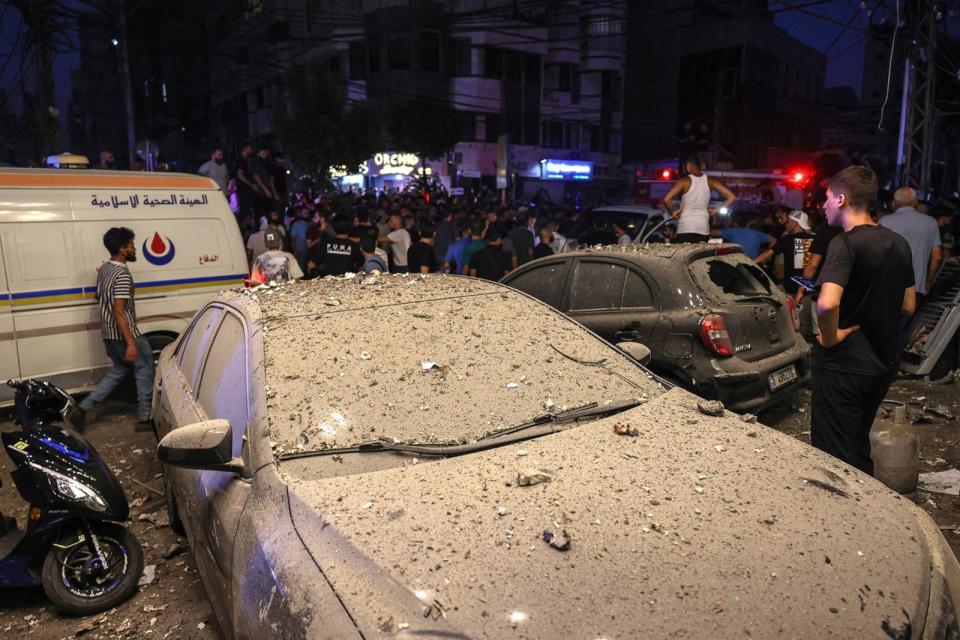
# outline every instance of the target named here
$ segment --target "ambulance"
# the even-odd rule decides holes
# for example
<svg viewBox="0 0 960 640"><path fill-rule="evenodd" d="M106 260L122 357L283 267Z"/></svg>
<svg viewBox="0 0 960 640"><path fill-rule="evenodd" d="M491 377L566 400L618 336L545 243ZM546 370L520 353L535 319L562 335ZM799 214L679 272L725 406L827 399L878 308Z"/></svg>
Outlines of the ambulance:
<svg viewBox="0 0 960 640"><path fill-rule="evenodd" d="M185 174L110 171L0 168L0 380L21 377L41 377L74 392L92 389L110 364L102 343L99 307L95 298L97 270L109 257L102 243L103 234L111 227L126 226L136 233L137 260L128 264L136 285L135 296L138 325L156 353L178 336L198 309L222 289L242 286L247 270L246 254L237 223L222 192L210 178ZM0 403L10 403L13 391L0 384Z"/></svg>

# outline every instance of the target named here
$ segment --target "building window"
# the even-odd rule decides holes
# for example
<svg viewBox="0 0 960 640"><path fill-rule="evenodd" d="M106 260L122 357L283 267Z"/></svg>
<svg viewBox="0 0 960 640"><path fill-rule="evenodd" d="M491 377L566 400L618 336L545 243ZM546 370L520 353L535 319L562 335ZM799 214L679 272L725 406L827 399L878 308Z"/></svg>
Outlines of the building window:
<svg viewBox="0 0 960 640"><path fill-rule="evenodd" d="M452 57L450 74L455 77L468 77L472 75L472 49L470 41L466 39L459 39L451 41L451 51Z"/></svg>
<svg viewBox="0 0 960 640"><path fill-rule="evenodd" d="M615 16L597 16L587 18L584 22L584 33L588 49L604 51L622 51L625 45L624 37L623 20Z"/></svg>
<svg viewBox="0 0 960 640"><path fill-rule="evenodd" d="M580 125L577 123L569 122L565 124L564 131L564 147L569 149L578 150L580 149Z"/></svg>
<svg viewBox="0 0 960 640"><path fill-rule="evenodd" d="M602 151L602 129L597 126L589 126L589 151Z"/></svg>
<svg viewBox="0 0 960 640"><path fill-rule="evenodd" d="M571 103L575 105L580 104L581 92L581 79L578 67L571 66Z"/></svg>
<svg viewBox="0 0 960 640"><path fill-rule="evenodd" d="M532 86L541 86L541 62L540 57L534 54L526 54L524 57L524 80L527 85Z"/></svg>
<svg viewBox="0 0 960 640"><path fill-rule="evenodd" d="M328 70L332 73L341 73L341 56L338 54L334 54L329 58L327 62L328 66Z"/></svg>
<svg viewBox="0 0 960 640"><path fill-rule="evenodd" d="M440 37L439 33L431 31L421 31L419 35L419 43L420 47L419 56L419 66L420 70L430 72L440 72Z"/></svg>
<svg viewBox="0 0 960 640"><path fill-rule="evenodd" d="M484 76L488 78L501 78L503 75L503 70L502 51L493 47L485 47Z"/></svg>
<svg viewBox="0 0 960 640"><path fill-rule="evenodd" d="M500 114L492 113L487 113L485 116L485 138L486 142L495 143L501 133Z"/></svg>
<svg viewBox="0 0 960 640"><path fill-rule="evenodd" d="M387 47L388 65L390 70L407 70L411 68L410 43L410 38L408 33L393 33L388 38Z"/></svg>
<svg viewBox="0 0 960 640"><path fill-rule="evenodd" d="M559 148L564 146L564 122L553 120L543 120L543 146L548 147Z"/></svg>
<svg viewBox="0 0 960 640"><path fill-rule="evenodd" d="M366 60L365 53L366 49L363 42L357 41L349 43L349 71L351 79L362 79L366 78Z"/></svg>
<svg viewBox="0 0 960 640"><path fill-rule="evenodd" d="M370 72L376 72L380 71L380 46L379 41L376 37L372 37L369 39L368 50L368 68Z"/></svg>

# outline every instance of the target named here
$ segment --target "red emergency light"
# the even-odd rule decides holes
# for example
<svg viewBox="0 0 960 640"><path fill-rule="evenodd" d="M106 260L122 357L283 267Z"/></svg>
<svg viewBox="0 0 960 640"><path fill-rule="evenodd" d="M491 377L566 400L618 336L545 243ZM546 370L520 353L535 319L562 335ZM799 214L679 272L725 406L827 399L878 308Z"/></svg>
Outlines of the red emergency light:
<svg viewBox="0 0 960 640"><path fill-rule="evenodd" d="M807 182L810 176L809 172L803 169L795 169L789 173L789 182L790 182L796 185L801 186Z"/></svg>
<svg viewBox="0 0 960 640"><path fill-rule="evenodd" d="M656 177L661 180L670 180L676 178L676 171L669 168L665 168L656 172Z"/></svg>

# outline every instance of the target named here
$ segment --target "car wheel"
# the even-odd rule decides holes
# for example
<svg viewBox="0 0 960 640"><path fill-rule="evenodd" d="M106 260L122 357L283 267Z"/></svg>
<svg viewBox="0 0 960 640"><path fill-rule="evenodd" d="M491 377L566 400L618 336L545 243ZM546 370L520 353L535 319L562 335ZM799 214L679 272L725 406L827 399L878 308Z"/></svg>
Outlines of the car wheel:
<svg viewBox="0 0 960 640"><path fill-rule="evenodd" d="M146 336L151 348L154 366L156 367L161 351L169 344L176 340L177 336L176 334L168 333L153 333Z"/></svg>

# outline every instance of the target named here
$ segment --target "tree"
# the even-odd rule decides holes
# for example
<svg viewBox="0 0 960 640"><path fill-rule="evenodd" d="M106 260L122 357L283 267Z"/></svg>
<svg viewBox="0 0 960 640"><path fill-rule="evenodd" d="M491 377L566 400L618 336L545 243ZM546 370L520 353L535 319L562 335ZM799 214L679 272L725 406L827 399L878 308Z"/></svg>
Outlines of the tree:
<svg viewBox="0 0 960 640"><path fill-rule="evenodd" d="M338 73L330 72L320 63L309 63L290 70L287 79L286 109L280 108L275 113L277 127L284 149L293 160L321 180L326 179L329 167L340 165L351 167L367 160L381 145L379 109L364 100L348 103L345 83Z"/></svg>
<svg viewBox="0 0 960 640"><path fill-rule="evenodd" d="M440 158L453 148L459 140L462 132L462 114L450 106L441 102L421 97L413 100L392 113L388 123L390 141L394 149L405 151L415 151L423 158Z"/></svg>

